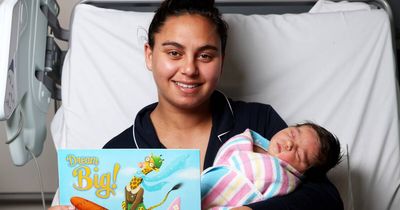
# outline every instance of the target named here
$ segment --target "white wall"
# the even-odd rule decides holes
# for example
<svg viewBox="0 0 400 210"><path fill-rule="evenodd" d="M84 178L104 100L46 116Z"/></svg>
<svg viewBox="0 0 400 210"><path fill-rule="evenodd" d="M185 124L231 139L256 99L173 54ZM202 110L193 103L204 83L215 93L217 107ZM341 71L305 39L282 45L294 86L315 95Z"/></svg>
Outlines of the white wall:
<svg viewBox="0 0 400 210"><path fill-rule="evenodd" d="M40 197L40 186L36 168L33 160L32 160L22 167L17 167L13 165L8 147L4 142L6 142L5 122L0 121L0 209L42 209ZM54 109L51 105L48 116L48 131L47 136L42 154L38 158L39 166L43 177L44 191L50 193L54 193L58 186L57 164L56 157L56 153L52 139L49 130L49 126L54 113ZM62 28L69 28L69 18L74 5L81 0L57 0L61 8L59 17ZM33 193L33 199L25 200L26 196L31 194ZM62 43L64 50L68 44Z"/></svg>

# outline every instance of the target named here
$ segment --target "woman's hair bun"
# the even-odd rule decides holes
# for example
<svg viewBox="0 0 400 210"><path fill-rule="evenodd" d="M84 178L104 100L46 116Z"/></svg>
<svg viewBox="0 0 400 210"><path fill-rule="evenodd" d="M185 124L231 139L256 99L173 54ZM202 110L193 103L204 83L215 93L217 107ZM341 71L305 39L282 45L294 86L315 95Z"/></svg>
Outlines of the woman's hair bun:
<svg viewBox="0 0 400 210"><path fill-rule="evenodd" d="M182 10L193 8L201 9L199 8L205 8L209 9L214 7L215 0L167 0L163 3L166 3L168 8L171 10Z"/></svg>

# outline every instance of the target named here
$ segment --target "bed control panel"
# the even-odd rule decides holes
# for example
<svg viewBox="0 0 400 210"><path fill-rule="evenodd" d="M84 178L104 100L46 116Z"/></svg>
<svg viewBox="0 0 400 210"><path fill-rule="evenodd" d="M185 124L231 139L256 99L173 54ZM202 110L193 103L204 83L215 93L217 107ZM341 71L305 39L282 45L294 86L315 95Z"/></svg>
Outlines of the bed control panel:
<svg viewBox="0 0 400 210"><path fill-rule="evenodd" d="M15 58L17 53L18 43L18 39L20 28L22 21L20 18L21 3L17 1L5 1L0 3L0 25L2 29L5 29L4 33L0 33L0 46L2 46L0 50L0 116L0 120L4 120L9 119L11 115L15 109L17 104L17 86L16 88L17 64Z"/></svg>
<svg viewBox="0 0 400 210"><path fill-rule="evenodd" d="M4 105L4 109L5 117L8 118L15 109L17 104L16 97L16 83L15 78L16 80L14 69L14 62L12 61L8 70L6 85L5 90Z"/></svg>
<svg viewBox="0 0 400 210"><path fill-rule="evenodd" d="M8 145L13 163L18 166L23 165L31 159L33 155L38 156L41 152L43 148L43 143L46 138L46 124L48 108L51 101L51 94L43 83L36 78L35 72L45 72L46 39L49 33L47 17L40 8L55 5L55 0L0 0L0 96L0 120L6 120L5 129L7 137L5 141L2 139Z"/></svg>

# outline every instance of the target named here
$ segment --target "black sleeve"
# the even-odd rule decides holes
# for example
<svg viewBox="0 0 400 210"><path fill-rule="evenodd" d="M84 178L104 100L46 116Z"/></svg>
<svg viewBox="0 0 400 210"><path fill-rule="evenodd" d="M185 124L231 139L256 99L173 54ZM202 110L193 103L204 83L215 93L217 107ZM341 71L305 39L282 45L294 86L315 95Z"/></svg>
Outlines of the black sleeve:
<svg viewBox="0 0 400 210"><path fill-rule="evenodd" d="M338 192L333 184L325 177L318 180L307 180L301 185L293 192L287 195L276 197L263 201L254 203L247 205L254 210L263 210L265 209L282 210L344 210L343 203Z"/></svg>

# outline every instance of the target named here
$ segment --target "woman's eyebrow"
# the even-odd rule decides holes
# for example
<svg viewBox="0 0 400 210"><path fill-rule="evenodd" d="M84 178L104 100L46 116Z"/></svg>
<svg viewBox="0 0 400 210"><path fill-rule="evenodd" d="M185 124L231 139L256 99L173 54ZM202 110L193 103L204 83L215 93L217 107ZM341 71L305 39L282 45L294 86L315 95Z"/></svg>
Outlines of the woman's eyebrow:
<svg viewBox="0 0 400 210"><path fill-rule="evenodd" d="M173 46L180 49L185 49L185 46L179 43L172 41L167 41L163 43L162 42L162 46ZM200 47L196 50L201 51L208 50L219 51L219 48L213 45L206 44L206 45Z"/></svg>
<svg viewBox="0 0 400 210"><path fill-rule="evenodd" d="M200 51L208 50L219 51L218 47L211 45L205 45L197 49Z"/></svg>
<svg viewBox="0 0 400 210"><path fill-rule="evenodd" d="M176 42L171 41L167 41L163 43L162 42L162 46L172 46L176 47L180 49L184 49L185 47L183 45Z"/></svg>

